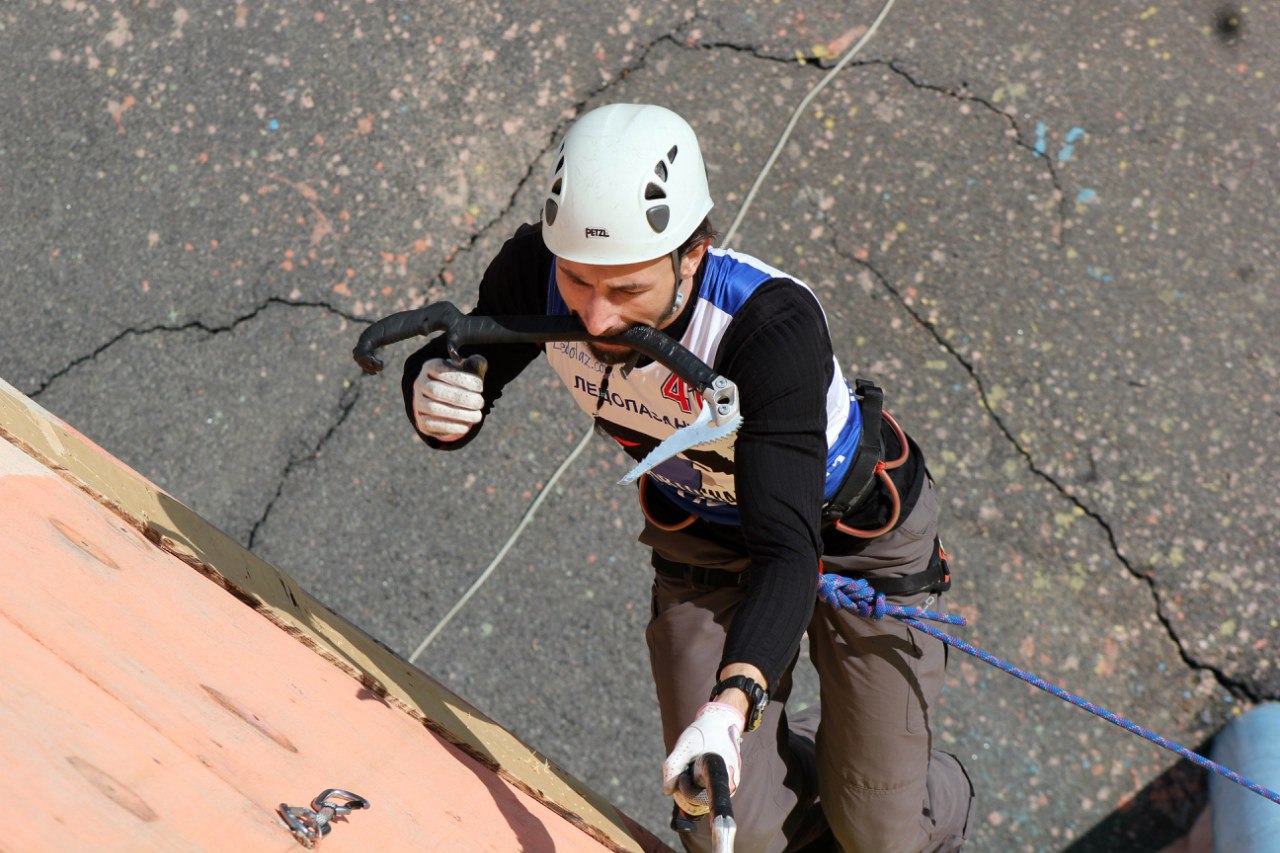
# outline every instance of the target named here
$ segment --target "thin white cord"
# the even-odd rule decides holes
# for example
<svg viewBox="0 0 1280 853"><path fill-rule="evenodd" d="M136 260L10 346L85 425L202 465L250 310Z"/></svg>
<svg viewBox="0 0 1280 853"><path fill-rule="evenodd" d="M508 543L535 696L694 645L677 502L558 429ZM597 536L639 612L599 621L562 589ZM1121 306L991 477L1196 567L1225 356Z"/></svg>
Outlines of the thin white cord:
<svg viewBox="0 0 1280 853"><path fill-rule="evenodd" d="M560 465L541 489L502 548L462 597L445 615L431 632L427 635L408 659L411 664L415 661L448 623L462 608L478 590L497 567L533 518L544 499L564 472L586 446L595 429L589 429L569 455Z"/></svg>
<svg viewBox="0 0 1280 853"><path fill-rule="evenodd" d="M442 630L475 594L501 562L534 516L544 499L563 473L584 449L594 432L594 427L587 431L568 457L563 461L539 492L504 545L485 570L481 573L462 597L423 640L408 660L412 665ZM764 180L790 136L804 110L820 90L841 70L847 65L875 33L896 0L886 0L880 12L866 32L841 59L801 101L784 130L778 142L747 195L737 215L721 242L721 248L728 246Z"/></svg>
<svg viewBox="0 0 1280 853"><path fill-rule="evenodd" d="M863 36L852 46L835 66L804 97L792 115L780 138L746 197L736 217L721 242L722 248L727 248L731 241L765 178L777 159L799 120L803 112L812 100L828 83L831 79L849 63L874 34L897 0L886 0L876 18Z"/></svg>

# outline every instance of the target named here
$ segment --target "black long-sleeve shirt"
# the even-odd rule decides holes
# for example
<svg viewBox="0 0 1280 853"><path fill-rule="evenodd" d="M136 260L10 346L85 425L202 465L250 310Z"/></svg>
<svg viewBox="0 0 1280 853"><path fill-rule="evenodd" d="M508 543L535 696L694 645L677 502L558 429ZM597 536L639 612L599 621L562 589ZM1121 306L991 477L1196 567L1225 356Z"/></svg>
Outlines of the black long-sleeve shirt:
<svg viewBox="0 0 1280 853"><path fill-rule="evenodd" d="M835 371L830 340L822 310L811 292L788 279L774 279L760 286L737 312L725 332L713 369L737 384L743 420L733 451L740 523L735 529L716 524L716 541L729 542L751 560L746 594L729 632L722 661L755 664L772 686L794 657L815 605L819 557L822 549L820 522L826 462L826 395ZM546 294L554 258L544 245L537 225L522 226L495 257L482 279L474 315L545 315ZM463 356L479 351L489 361L484 386L486 415L503 390L542 350L535 343L464 347ZM407 414L413 422L413 385L426 359L445 356L443 340L438 337L407 359L402 384ZM458 449L476 436L483 421L457 442L441 442L422 436L432 447ZM693 312L687 309L664 332L677 340L683 335ZM695 299L702 275L699 271L690 303Z"/></svg>

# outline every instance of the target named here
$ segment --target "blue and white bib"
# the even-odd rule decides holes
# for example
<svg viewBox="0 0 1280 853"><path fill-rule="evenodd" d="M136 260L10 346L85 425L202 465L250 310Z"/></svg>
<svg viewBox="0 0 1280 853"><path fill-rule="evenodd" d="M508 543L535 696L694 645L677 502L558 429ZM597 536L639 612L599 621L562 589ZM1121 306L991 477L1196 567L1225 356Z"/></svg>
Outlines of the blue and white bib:
<svg viewBox="0 0 1280 853"><path fill-rule="evenodd" d="M697 392L662 364L654 362L633 370L624 380L619 369L610 373L606 398L600 402L600 385L608 370L583 343L549 342L546 346L547 359L580 407L589 414L636 459L643 458L653 446L692 421L703 402ZM710 366L715 364L722 337L734 316L758 287L774 278L791 279L787 275L748 255L711 248L706 258L701 286L691 320L679 343ZM707 520L722 524L739 523L734 476L734 435L718 442L693 448L658 465L649 474L650 486L658 488L672 503ZM827 457L825 499L833 498L853 457L861 432L861 412L837 362L833 359L833 377L826 396ZM556 285L554 264L548 285L547 310L552 316L569 314Z"/></svg>

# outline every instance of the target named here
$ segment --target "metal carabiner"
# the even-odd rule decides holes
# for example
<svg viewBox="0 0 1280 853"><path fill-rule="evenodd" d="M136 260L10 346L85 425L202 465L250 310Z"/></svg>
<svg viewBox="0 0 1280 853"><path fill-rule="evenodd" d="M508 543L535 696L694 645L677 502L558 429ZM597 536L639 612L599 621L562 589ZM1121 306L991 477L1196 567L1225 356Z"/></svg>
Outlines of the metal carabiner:
<svg viewBox="0 0 1280 853"><path fill-rule="evenodd" d="M326 789L312 801L312 809L318 813L326 809L332 809L332 815L347 815L354 809L367 809L371 806L367 800L353 793L340 789ZM347 801L345 805L330 802L329 798L335 795Z"/></svg>
<svg viewBox="0 0 1280 853"><path fill-rule="evenodd" d="M315 844L330 832L332 828L330 824L334 817L348 814L355 809L367 809L371 806L367 800L353 793L340 789L326 789L313 799L309 808L305 806L290 806L285 803L280 804L279 813L297 840L308 849L314 848ZM331 797L341 798L344 802L334 802Z"/></svg>

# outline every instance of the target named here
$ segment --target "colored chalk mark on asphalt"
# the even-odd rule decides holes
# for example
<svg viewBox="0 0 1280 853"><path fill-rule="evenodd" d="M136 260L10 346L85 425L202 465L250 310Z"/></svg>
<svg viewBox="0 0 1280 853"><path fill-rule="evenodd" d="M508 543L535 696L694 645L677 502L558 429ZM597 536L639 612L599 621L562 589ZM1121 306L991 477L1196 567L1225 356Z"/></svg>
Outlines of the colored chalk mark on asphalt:
<svg viewBox="0 0 1280 853"><path fill-rule="evenodd" d="M1085 136L1085 130L1080 127L1073 127L1068 132L1064 140L1065 144L1061 147L1057 155L1058 162L1063 163L1072 161L1074 157L1074 146L1076 142ZM1035 133L1036 138L1033 147L1033 153L1037 156L1046 156L1047 146L1047 125L1043 122L1037 122Z"/></svg>
<svg viewBox="0 0 1280 853"><path fill-rule="evenodd" d="M1079 127L1073 127L1068 133L1065 139L1065 144L1058 154L1058 162L1069 162L1073 159L1074 151L1074 143L1085 135L1085 131Z"/></svg>

